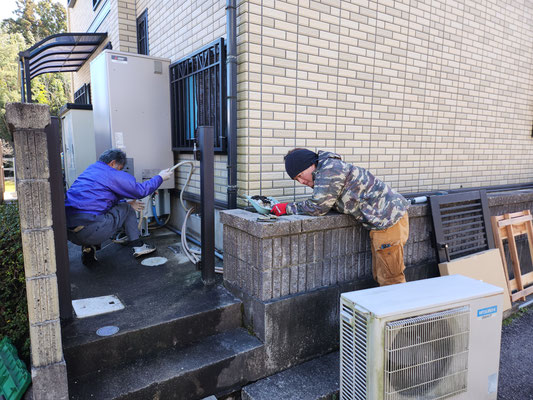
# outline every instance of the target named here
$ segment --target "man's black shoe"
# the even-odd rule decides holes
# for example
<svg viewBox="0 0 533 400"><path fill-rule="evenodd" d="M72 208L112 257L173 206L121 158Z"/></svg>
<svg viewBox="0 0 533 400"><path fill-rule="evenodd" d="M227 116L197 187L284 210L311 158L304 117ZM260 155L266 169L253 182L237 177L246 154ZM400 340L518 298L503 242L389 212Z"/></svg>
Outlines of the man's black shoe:
<svg viewBox="0 0 533 400"><path fill-rule="evenodd" d="M87 266L93 264L98 261L97 260L96 255L96 246L90 245L92 246L82 246L82 252L81 259L83 264Z"/></svg>

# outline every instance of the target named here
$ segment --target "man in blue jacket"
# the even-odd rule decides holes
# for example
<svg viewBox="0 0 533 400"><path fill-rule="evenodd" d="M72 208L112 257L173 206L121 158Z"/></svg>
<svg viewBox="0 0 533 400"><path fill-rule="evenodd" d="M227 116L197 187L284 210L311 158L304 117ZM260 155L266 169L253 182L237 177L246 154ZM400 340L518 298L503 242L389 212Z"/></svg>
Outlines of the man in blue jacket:
<svg viewBox="0 0 533 400"><path fill-rule="evenodd" d="M154 246L145 243L141 240L135 211L142 211L144 203L136 201L153 193L163 182L171 177L173 173L168 170L163 170L157 175L142 183L137 183L134 177L122 170L126 162L126 155L123 151L116 149L111 149L104 152L100 157L98 161L90 165L75 181L66 194L65 202L68 233L68 239L72 242L82 246L82 262L86 265L96 260L95 252L102 242L116 234L119 230L124 229L129 240L128 244L132 249L135 257L151 253L156 250Z"/></svg>

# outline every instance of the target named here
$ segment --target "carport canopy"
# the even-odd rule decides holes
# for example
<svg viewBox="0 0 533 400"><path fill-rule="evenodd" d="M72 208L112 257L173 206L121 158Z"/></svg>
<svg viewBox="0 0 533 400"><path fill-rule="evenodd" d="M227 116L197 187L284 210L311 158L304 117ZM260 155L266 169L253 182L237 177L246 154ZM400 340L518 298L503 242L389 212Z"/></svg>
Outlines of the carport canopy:
<svg viewBox="0 0 533 400"><path fill-rule="evenodd" d="M107 37L107 33L61 33L47 37L34 45L25 51L19 53L20 68L22 76L21 83L21 92L22 102L31 102L31 79L37 76L45 73L62 72L77 72L81 67Z"/></svg>

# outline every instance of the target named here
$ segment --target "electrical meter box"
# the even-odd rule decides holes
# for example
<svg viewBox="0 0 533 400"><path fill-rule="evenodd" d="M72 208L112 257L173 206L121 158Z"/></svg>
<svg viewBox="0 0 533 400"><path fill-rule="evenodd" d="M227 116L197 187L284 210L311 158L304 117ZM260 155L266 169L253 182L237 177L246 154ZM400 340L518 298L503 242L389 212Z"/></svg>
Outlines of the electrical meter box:
<svg viewBox="0 0 533 400"><path fill-rule="evenodd" d="M128 160L124 170L135 176L139 183L150 178L163 169L172 167L174 163L171 137L169 59L160 58L104 49L90 64L96 158L107 149L116 148L125 151ZM174 179L169 179L161 184L160 189L174 188Z"/></svg>

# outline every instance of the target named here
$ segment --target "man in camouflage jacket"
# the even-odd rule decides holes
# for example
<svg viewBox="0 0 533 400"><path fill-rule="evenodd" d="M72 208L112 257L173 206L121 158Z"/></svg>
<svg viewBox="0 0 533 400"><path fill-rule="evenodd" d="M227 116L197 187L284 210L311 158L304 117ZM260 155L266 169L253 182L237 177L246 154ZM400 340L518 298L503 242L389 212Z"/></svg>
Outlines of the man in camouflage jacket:
<svg viewBox="0 0 533 400"><path fill-rule="evenodd" d="M272 208L272 212L279 216L285 214L304 214L316 216L323 215L332 209L340 213L349 214L370 231L371 244L373 259L373 277L381 286L405 282L404 269L404 254L403 247L409 236L409 226L407 209L409 203L403 196L365 169L343 162L340 156L331 152L319 151L318 154L306 149L293 149L285 157L285 166L290 178L314 189L312 197L303 201L291 203L279 203Z"/></svg>

